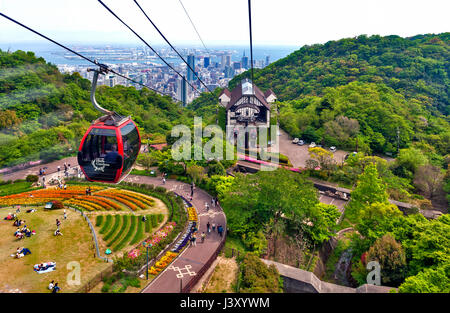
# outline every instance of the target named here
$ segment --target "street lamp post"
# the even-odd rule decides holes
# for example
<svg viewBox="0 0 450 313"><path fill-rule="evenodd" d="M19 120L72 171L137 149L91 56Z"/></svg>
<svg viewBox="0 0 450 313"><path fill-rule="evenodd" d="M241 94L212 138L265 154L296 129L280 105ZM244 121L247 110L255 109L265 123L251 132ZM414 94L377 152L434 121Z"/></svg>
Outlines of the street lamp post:
<svg viewBox="0 0 450 313"><path fill-rule="evenodd" d="M143 244L143 245L146 249L147 262L146 265L147 263L146 270L146 278L148 281L148 275L149 267L148 269L149 263L149 248L153 246L152 245L151 243L148 243L144 241Z"/></svg>

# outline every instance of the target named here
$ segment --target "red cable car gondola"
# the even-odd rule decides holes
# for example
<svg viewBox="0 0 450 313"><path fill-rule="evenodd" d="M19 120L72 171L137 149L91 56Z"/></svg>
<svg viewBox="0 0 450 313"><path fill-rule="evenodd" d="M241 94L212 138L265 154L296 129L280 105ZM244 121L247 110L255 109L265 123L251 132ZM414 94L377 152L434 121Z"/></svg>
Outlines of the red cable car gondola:
<svg viewBox="0 0 450 313"><path fill-rule="evenodd" d="M141 146L141 139L136 124L128 117L121 116L115 112L107 110L98 105L95 99L95 91L99 72L102 74L108 71L106 66L100 65L100 70L94 70L94 75L91 93L91 100L95 108L101 112L106 114L93 122L82 139L78 153L78 162L87 180L92 181L115 183L120 181L131 171L132 167L138 156Z"/></svg>

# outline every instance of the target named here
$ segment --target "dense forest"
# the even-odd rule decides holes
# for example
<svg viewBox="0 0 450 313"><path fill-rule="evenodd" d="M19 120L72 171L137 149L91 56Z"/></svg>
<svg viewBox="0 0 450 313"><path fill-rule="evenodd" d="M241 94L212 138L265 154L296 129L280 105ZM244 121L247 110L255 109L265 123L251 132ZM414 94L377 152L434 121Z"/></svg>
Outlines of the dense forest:
<svg viewBox="0 0 450 313"><path fill-rule="evenodd" d="M352 150L356 149L356 139L363 151L396 155L397 147L406 148L413 142L422 142L432 147L440 156L450 153L450 130L448 118L449 108L450 32L437 35L420 35L408 38L393 36L382 37L377 35L369 37L364 35L310 46L306 46L260 70L255 70L254 77L255 83L261 88L266 89L270 88L278 95L280 115L280 126L293 136L321 143L329 146L334 145ZM229 87L233 88L242 78L250 76L248 71L230 81Z"/></svg>
<svg viewBox="0 0 450 313"><path fill-rule="evenodd" d="M89 99L91 84L89 80L82 78L78 73L70 74L61 74L55 65L48 63L42 58L37 58L33 52L24 52L19 50L13 53L0 51L0 167L8 166L39 159L49 160L69 155L78 149L80 139L91 122L101 115L95 111ZM134 87L126 87L118 85L112 88L105 86L99 86L96 96L99 103L105 108L114 110L123 115L131 115L138 125L143 138L153 139L164 138L166 133L175 125L181 123L188 125L192 123L192 114L182 108L169 97L163 97L147 89L138 90Z"/></svg>

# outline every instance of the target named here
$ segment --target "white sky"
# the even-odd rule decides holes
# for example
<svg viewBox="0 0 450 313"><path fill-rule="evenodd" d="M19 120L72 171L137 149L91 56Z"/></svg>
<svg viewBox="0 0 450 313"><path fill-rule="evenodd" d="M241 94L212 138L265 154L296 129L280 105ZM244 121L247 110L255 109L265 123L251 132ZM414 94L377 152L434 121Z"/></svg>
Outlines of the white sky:
<svg viewBox="0 0 450 313"><path fill-rule="evenodd" d="M450 32L450 0L273 0L252 0L253 39L254 44L287 45L301 46L365 34L412 36L416 34ZM0 12L5 14L63 43L133 43L141 45L140 40L136 37L95 0L0 0ZM182 0L206 45L249 44L247 0ZM178 0L138 0L139 3L169 40L175 44L201 44L196 35ZM132 0L103 0L107 5L151 44L160 44L162 40ZM0 43L40 42L44 40L0 16Z"/></svg>

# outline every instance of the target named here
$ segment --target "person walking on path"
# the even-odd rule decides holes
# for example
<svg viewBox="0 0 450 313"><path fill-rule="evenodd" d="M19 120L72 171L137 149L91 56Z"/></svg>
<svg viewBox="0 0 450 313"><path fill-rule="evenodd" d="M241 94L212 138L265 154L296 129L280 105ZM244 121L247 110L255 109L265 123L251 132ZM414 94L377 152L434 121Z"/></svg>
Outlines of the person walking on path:
<svg viewBox="0 0 450 313"><path fill-rule="evenodd" d="M64 209L64 212L63 216L66 221L67 217L66 209Z"/></svg>
<svg viewBox="0 0 450 313"><path fill-rule="evenodd" d="M205 207L207 213L209 210L209 206L207 202L205 202Z"/></svg>
<svg viewBox="0 0 450 313"><path fill-rule="evenodd" d="M204 243L206 235L205 232L202 232L201 237L201 242Z"/></svg>
<svg viewBox="0 0 450 313"><path fill-rule="evenodd" d="M214 207L215 207L215 202L214 198L211 198L211 206Z"/></svg>
<svg viewBox="0 0 450 313"><path fill-rule="evenodd" d="M220 236L221 238L223 233L223 228L220 224L218 227L218 232Z"/></svg>
<svg viewBox="0 0 450 313"><path fill-rule="evenodd" d="M62 224L61 223L57 218L56 220L56 225L58 230L60 228L58 227Z"/></svg>
<svg viewBox="0 0 450 313"><path fill-rule="evenodd" d="M58 164L57 168L58 176L59 176L61 169L61 168Z"/></svg>
<svg viewBox="0 0 450 313"><path fill-rule="evenodd" d="M212 231L214 232L216 227L215 223L213 223L212 226Z"/></svg>
<svg viewBox="0 0 450 313"><path fill-rule="evenodd" d="M196 246L196 243L197 235L195 232L193 235L193 245Z"/></svg>
<svg viewBox="0 0 450 313"><path fill-rule="evenodd" d="M210 233L210 228L211 226L209 221L208 220L206 227L207 225L207 232Z"/></svg>

